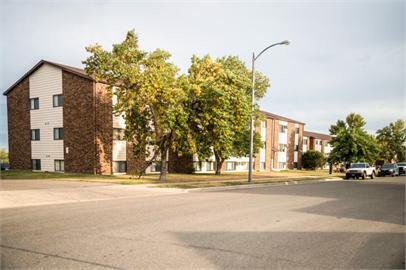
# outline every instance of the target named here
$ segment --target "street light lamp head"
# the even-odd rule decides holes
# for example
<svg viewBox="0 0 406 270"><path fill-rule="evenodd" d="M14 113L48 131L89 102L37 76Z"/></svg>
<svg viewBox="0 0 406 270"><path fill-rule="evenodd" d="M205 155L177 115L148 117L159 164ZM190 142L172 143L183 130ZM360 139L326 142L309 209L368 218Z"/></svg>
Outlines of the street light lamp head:
<svg viewBox="0 0 406 270"><path fill-rule="evenodd" d="M287 40L283 41L279 44L285 45L289 45L291 43Z"/></svg>

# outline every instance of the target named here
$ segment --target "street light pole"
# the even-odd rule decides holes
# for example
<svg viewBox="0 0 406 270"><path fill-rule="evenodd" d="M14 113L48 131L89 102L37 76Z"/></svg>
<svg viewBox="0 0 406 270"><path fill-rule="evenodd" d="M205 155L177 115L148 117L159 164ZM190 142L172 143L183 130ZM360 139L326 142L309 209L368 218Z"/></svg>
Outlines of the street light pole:
<svg viewBox="0 0 406 270"><path fill-rule="evenodd" d="M254 127L255 129L254 122L254 115L253 117L255 102L255 61L267 50L274 46L281 45L289 45L290 42L288 40L273 44L267 47L260 52L256 57L254 52L252 58L252 79L251 100L251 104L250 125L250 139L249 160L249 167L248 178L248 182L252 182L253 160L253 147Z"/></svg>

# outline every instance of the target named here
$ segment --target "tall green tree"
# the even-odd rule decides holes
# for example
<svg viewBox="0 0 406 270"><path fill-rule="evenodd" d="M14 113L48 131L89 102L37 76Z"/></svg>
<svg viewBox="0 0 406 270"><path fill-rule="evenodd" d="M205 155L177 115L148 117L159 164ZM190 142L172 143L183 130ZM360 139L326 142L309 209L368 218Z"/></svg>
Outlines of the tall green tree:
<svg viewBox="0 0 406 270"><path fill-rule="evenodd" d="M178 149L179 142L184 141L186 137L182 133L187 127L187 113L183 105L187 97L182 87L179 87L178 68L169 61L171 55L167 52L159 49L149 53L141 50L138 44L138 39L134 31L129 31L124 41L118 44L114 44L112 51L106 51L98 44L85 48L91 55L84 62L86 72L95 79L109 85L109 90L117 96L117 102L114 107L115 114L123 114L126 123L125 138L133 144L134 156L139 157L146 157L147 161L143 171L155 161L160 159L161 165L160 180L165 181L167 172L166 165L168 149Z"/></svg>
<svg viewBox="0 0 406 270"><path fill-rule="evenodd" d="M386 161L390 162L394 161L397 162L406 160L406 128L404 120L398 120L394 122L383 128L378 130L376 138L380 147L381 153L380 157Z"/></svg>
<svg viewBox="0 0 406 270"><path fill-rule="evenodd" d="M4 149L0 149L0 162L5 163L9 163L9 159L8 152Z"/></svg>
<svg viewBox="0 0 406 270"><path fill-rule="evenodd" d="M189 125L191 134L195 141L195 147L200 159L206 159L213 155L216 160L216 174L220 174L221 168L225 160L231 156L243 156L248 154L249 150L249 119L252 112L250 92L251 84L251 73L237 57L225 57L214 60L209 56L200 58L193 55L191 66L188 71L187 82L187 91L189 95L189 106L190 110L189 119ZM256 98L262 97L269 86L269 80L258 72ZM258 151L261 143L259 134L255 134L255 150Z"/></svg>
<svg viewBox="0 0 406 270"><path fill-rule="evenodd" d="M345 120L338 120L336 124L330 127L330 133L334 138L329 142L333 148L329 156L329 161L335 163L343 162L347 163L358 162L367 162L371 163L375 162L379 154L379 149L375 138L367 133L364 128L366 123L362 116L358 114L352 113L347 116Z"/></svg>

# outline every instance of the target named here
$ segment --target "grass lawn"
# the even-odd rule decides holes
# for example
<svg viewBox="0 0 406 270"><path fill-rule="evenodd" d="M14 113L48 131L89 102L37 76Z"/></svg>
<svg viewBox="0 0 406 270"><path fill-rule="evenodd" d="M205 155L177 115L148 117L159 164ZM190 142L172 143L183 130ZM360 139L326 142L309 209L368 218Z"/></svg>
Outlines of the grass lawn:
<svg viewBox="0 0 406 270"><path fill-rule="evenodd" d="M34 172L26 170L10 170L8 171L2 171L0 175L0 179L43 179L66 180L78 181L101 182L123 184L159 184L158 187L194 188L199 187L224 186L246 184L247 173L224 173L219 176L212 174L168 174L166 182L164 183L159 182L159 174L149 174L138 178L138 175L101 175L85 174L65 173L43 172ZM332 175L328 174L328 170L318 170L314 171L298 170L285 170L283 171L261 172L254 172L253 176L255 183L265 183L274 182L295 181L326 178L337 177L342 177L342 174L333 173Z"/></svg>

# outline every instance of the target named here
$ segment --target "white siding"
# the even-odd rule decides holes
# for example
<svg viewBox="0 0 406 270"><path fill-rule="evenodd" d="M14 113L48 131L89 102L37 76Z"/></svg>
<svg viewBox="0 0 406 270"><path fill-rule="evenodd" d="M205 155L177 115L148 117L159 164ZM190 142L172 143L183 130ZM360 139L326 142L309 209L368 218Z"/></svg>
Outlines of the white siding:
<svg viewBox="0 0 406 270"><path fill-rule="evenodd" d="M112 157L113 161L126 161L126 141L114 140L113 141L113 148Z"/></svg>
<svg viewBox="0 0 406 270"><path fill-rule="evenodd" d="M47 64L44 64L29 77L30 93L30 98L39 98L39 110L30 110L31 129L40 129L40 141L31 141L32 153L31 155L33 159L41 159L41 171L54 171L54 160L59 160L64 159L63 144L63 140L53 140L53 128L63 127L63 107L53 107L53 95L62 94L62 70Z"/></svg>

